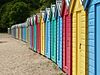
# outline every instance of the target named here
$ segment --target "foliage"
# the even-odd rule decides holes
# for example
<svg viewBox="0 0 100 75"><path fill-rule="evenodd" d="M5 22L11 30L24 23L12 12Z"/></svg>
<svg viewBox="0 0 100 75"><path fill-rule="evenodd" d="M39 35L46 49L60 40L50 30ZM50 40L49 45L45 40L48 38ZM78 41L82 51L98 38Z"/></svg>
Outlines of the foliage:
<svg viewBox="0 0 100 75"><path fill-rule="evenodd" d="M36 13L40 11L40 10L44 10L46 7L50 7L51 3L54 3L56 1L54 0L47 0L49 1L45 0L0 0L0 32L4 32L7 31L7 28L12 26L12 25L25 22L27 18Z"/></svg>
<svg viewBox="0 0 100 75"><path fill-rule="evenodd" d="M58 75L65 75L63 73L59 73Z"/></svg>
<svg viewBox="0 0 100 75"><path fill-rule="evenodd" d="M54 69L57 69L57 66L54 62L52 65Z"/></svg>

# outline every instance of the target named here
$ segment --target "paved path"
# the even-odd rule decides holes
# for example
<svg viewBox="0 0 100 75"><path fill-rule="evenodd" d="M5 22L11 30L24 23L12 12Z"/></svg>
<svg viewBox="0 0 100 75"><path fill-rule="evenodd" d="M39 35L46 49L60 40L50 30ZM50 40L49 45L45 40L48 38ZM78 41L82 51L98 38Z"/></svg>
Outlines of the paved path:
<svg viewBox="0 0 100 75"><path fill-rule="evenodd" d="M66 75L59 69L57 69L59 68L55 66L54 63L53 63L49 60L42 56L36 53L29 49L28 48L26 44L26 43L23 42L15 39L13 38L11 38L11 36L7 34L0 34L0 75Z"/></svg>

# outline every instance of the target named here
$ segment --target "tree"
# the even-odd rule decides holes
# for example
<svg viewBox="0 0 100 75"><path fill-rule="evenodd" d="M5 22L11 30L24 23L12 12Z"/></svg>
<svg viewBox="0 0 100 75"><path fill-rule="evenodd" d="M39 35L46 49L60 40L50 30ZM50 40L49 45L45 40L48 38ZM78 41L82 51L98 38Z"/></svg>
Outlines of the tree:
<svg viewBox="0 0 100 75"><path fill-rule="evenodd" d="M7 28L12 26L12 25L20 23L25 22L28 17L39 12L41 11L39 10L43 10L47 7L50 7L51 3L55 3L55 0L0 0L0 32L5 31L7 31Z"/></svg>
<svg viewBox="0 0 100 75"><path fill-rule="evenodd" d="M1 9L0 15L1 13L0 17L1 15L0 20L0 27L5 29L5 31L6 31L8 27L12 27L10 26L17 23L21 23L26 21L27 17L31 16L30 15L30 9L26 3L22 2L15 2L17 3L12 4L14 3L8 3L4 5Z"/></svg>

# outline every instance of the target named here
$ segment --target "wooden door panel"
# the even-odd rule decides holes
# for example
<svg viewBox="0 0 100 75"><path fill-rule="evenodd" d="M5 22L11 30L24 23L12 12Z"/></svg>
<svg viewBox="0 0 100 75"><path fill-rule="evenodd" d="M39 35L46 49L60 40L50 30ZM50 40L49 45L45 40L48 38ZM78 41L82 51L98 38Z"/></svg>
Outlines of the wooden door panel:
<svg viewBox="0 0 100 75"><path fill-rule="evenodd" d="M96 61L96 68L97 66L96 71L97 75L100 75L100 2L96 7L96 59L97 63Z"/></svg>
<svg viewBox="0 0 100 75"><path fill-rule="evenodd" d="M77 75L76 72L76 13L73 13L72 18L72 75Z"/></svg>

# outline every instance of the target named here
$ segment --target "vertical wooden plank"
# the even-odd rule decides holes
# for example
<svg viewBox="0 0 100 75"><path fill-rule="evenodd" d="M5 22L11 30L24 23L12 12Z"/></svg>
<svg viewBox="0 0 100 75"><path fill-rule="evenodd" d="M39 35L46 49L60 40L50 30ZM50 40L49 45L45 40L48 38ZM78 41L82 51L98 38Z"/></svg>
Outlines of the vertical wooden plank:
<svg viewBox="0 0 100 75"><path fill-rule="evenodd" d="M88 49L89 55L88 53L89 59L89 75L96 75L96 73L95 70L96 72L95 61L96 63L95 58L95 13L94 9L95 11L95 6L93 5L89 7L88 14Z"/></svg>
<svg viewBox="0 0 100 75"><path fill-rule="evenodd" d="M49 53L48 48L48 20L46 20L46 27L45 38L46 42L45 40L45 56L48 57L49 57L48 54Z"/></svg>
<svg viewBox="0 0 100 75"><path fill-rule="evenodd" d="M43 33L42 22L42 16L41 18L41 23L40 21L41 31L41 53L42 55L43 47L43 38L42 37Z"/></svg>
<svg viewBox="0 0 100 75"><path fill-rule="evenodd" d="M77 62L76 61L76 46L77 48L76 43L76 14L75 11L72 15L72 75L77 75L76 70L77 72L76 68L77 70L76 66Z"/></svg>
<svg viewBox="0 0 100 75"><path fill-rule="evenodd" d="M36 29L36 24L34 23L34 51L36 51L36 39L37 37L36 37L36 33L38 33L36 32L37 29ZM35 21L34 21L35 22Z"/></svg>
<svg viewBox="0 0 100 75"><path fill-rule="evenodd" d="M43 20L43 37L42 35L43 39L43 56L45 53L45 25Z"/></svg>
<svg viewBox="0 0 100 75"><path fill-rule="evenodd" d="M57 63L60 68L62 68L62 17L60 16L58 16L57 21Z"/></svg>
<svg viewBox="0 0 100 75"><path fill-rule="evenodd" d="M67 25L66 23L66 63L67 71L68 75L69 75L73 74L71 72L71 61L72 63L71 58L72 57L71 54L72 49L70 48L72 48L71 45L71 37L72 39L71 34L71 15L69 13L66 17L67 20L66 21Z"/></svg>
<svg viewBox="0 0 100 75"><path fill-rule="evenodd" d="M100 75L100 3L96 5L96 75Z"/></svg>
<svg viewBox="0 0 100 75"><path fill-rule="evenodd" d="M67 72L66 71L66 60L65 62L66 56L66 15L64 13L63 20L63 71Z"/></svg>
<svg viewBox="0 0 100 75"><path fill-rule="evenodd" d="M50 30L51 26L50 23L50 19L48 22L48 33L47 31L48 35L48 38L47 36L48 40L48 56L50 59L50 53L51 55L50 49L51 51L50 44L51 43L50 36Z"/></svg>

